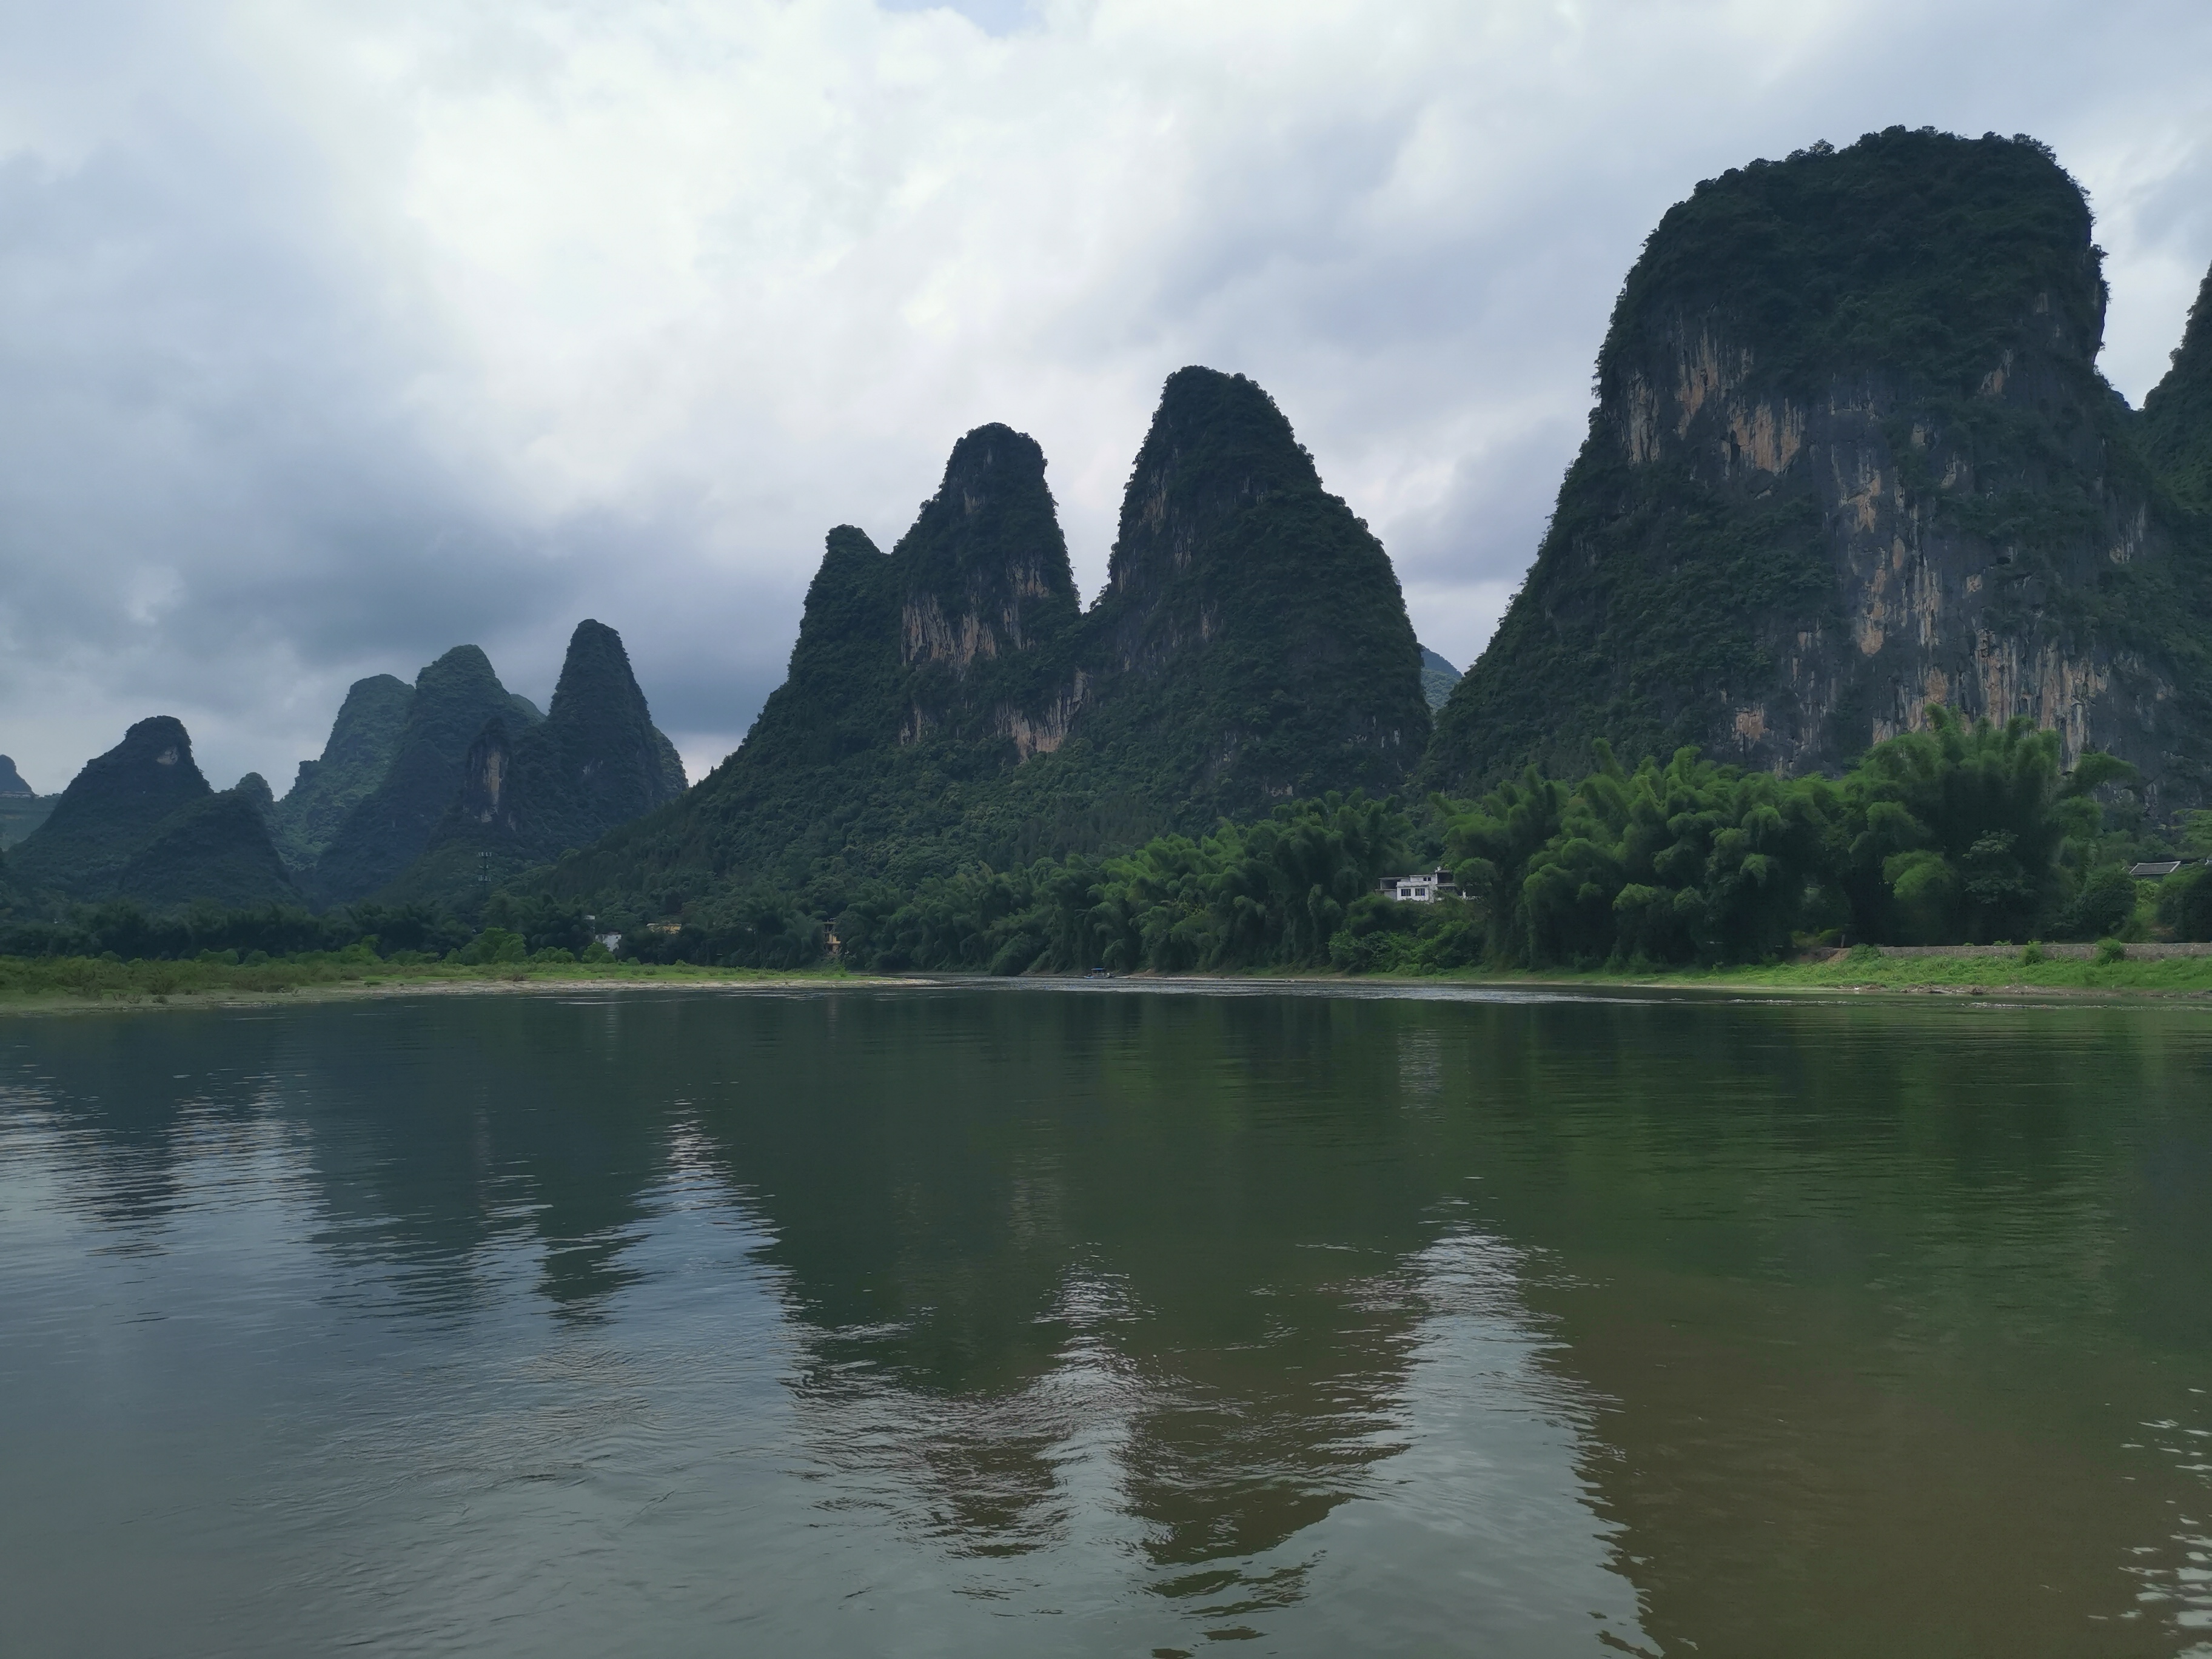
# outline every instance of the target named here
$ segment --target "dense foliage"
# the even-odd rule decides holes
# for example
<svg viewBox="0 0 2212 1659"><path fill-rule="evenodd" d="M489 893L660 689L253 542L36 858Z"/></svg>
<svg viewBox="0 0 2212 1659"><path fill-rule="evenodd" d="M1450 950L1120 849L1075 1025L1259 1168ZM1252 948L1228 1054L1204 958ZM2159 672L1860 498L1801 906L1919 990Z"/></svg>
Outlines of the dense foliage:
<svg viewBox="0 0 2212 1659"><path fill-rule="evenodd" d="M1819 143L1780 161L1759 161L1705 181L1663 216L1626 283L1601 354L1601 374L1641 353L1652 318L1718 312L1773 382L1808 398L1824 393L1838 371L1909 369L1926 384L1967 393L2056 307L2057 321L2081 343L2100 336L2106 293L2087 204L2047 148L2028 137L1968 138L1895 126L1839 150Z"/></svg>
<svg viewBox="0 0 2212 1659"><path fill-rule="evenodd" d="M1424 697L1433 712L1442 708L1461 676L1461 672L1438 653L1422 647L1420 650L1421 683Z"/></svg>
<svg viewBox="0 0 2212 1659"><path fill-rule="evenodd" d="M132 900L118 900L76 908L62 920L0 915L0 957L31 959L193 960L204 958L250 963L322 953L367 952L369 958L405 961L459 960L521 959L544 953L580 960L594 949L593 920L571 906L500 893L473 917L422 905L361 903L319 915L297 904L231 909L207 902L173 910L152 910Z"/></svg>
<svg viewBox="0 0 2212 1659"><path fill-rule="evenodd" d="M2133 769L2100 753L2063 772L2057 736L2019 719L2000 728L1935 708L1927 728L1878 744L1844 779L1784 778L1710 763L1687 750L1626 769L1601 746L1598 767L1573 785L1534 770L1468 802L1437 799L1418 815L1356 793L1279 806L1268 818L1195 838L1170 834L1120 857L1045 859L1008 870L977 866L903 890L866 884L831 910L763 888L696 909L643 945L648 957L752 966L797 965L836 945L848 966L879 969L1190 971L1272 966L1361 970L1491 966L1672 964L1772 959L1810 938L1928 944L2106 937L2134 927L2138 896L2123 860L2143 851L2126 796ZM1379 882L1441 852L1462 896L1437 905L1401 904L1377 891Z"/></svg>
<svg viewBox="0 0 2212 1659"><path fill-rule="evenodd" d="M862 970L1194 972L1266 968L1435 971L1471 967L1641 967L1773 960L1812 940L1936 944L2140 936L2139 896L2124 863L2163 849L2142 834L2130 768L2096 752L2063 772L2057 735L2025 722L1969 724L1938 706L1924 728L1879 744L1843 778L1786 778L1710 763L1688 749L1627 769L1601 744L1594 769L1571 783L1532 769L1473 800L1436 797L1415 811L1357 792L1279 805L1267 817L1195 837L1170 833L1121 855L1042 858L1001 869L980 863L903 886L875 878L799 891L763 884L711 890L684 903L679 921L586 913L575 902L501 890L473 911L365 902L319 916L297 906L159 913L122 901L77 910L68 921L0 920L0 955L39 958L258 959L351 950L374 959L494 963L602 957L598 933L623 933L622 956L638 962L788 969L832 961ZM2159 892L2158 920L2180 938L2212 938L2212 880L2192 866ZM1455 874L1459 894L1436 904L1401 903L1378 890L1382 878L1441 862ZM2193 853L2212 853L2212 813L2192 823Z"/></svg>

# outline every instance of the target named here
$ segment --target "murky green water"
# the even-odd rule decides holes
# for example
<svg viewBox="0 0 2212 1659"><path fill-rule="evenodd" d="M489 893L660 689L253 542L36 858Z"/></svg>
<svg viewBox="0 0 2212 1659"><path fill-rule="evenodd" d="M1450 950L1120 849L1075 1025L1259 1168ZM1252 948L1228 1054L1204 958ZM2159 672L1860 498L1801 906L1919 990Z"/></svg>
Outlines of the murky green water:
<svg viewBox="0 0 2212 1659"><path fill-rule="evenodd" d="M1776 1006L1133 992L1122 988L457 999L0 1023L0 1648L26 1654L1362 1654L1996 1655L2212 1654L2212 1011Z"/></svg>

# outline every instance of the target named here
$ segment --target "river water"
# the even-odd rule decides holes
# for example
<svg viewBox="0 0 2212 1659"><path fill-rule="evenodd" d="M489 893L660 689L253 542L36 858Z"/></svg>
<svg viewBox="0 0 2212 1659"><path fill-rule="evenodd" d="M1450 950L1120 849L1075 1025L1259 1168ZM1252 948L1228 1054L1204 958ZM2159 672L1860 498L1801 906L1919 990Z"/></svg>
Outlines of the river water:
<svg viewBox="0 0 2212 1659"><path fill-rule="evenodd" d="M1760 1655L2212 1655L2212 1010L1582 999L1256 988L1176 993L1116 985L447 997L0 1020L0 1648L28 1655L1200 1654Z"/></svg>

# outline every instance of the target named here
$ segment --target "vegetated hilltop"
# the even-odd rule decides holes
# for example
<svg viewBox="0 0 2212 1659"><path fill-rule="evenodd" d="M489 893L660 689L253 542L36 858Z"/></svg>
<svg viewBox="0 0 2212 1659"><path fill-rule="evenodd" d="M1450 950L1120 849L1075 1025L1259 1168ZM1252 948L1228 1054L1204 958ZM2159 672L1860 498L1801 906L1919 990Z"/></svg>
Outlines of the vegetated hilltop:
<svg viewBox="0 0 2212 1659"><path fill-rule="evenodd" d="M257 804L239 791L213 792L192 759L188 733L173 717L158 716L136 723L116 748L90 761L63 793L47 820L9 855L9 875L25 893L47 892L80 903L125 897L154 907L202 900L233 907L297 901L300 896L279 861Z"/></svg>
<svg viewBox="0 0 2212 1659"><path fill-rule="evenodd" d="M447 809L460 793L465 759L474 741L494 718L532 726L543 718L534 706L502 686L482 649L466 644L452 649L421 671L382 775L346 810L307 880L311 890L324 903L342 903L365 897L391 883L422 854ZM363 770L374 757L364 756Z"/></svg>
<svg viewBox="0 0 2212 1659"><path fill-rule="evenodd" d="M682 763L671 741L654 726L618 633L595 620L585 620L574 630L548 714L542 722L514 729L496 715L479 732L463 763L459 792L444 811L422 855L385 891L387 899L454 902L529 866L546 863L681 795L686 785Z"/></svg>
<svg viewBox="0 0 2212 1659"><path fill-rule="evenodd" d="M769 698L744 745L688 796L559 866L550 890L658 915L723 904L757 889L795 893L830 915L871 883L904 886L971 859L1003 863L1134 845L1160 831L1200 828L1289 797L1360 785L1384 791L1405 781L1427 735L1419 653L1388 556L1341 500L1328 495L1273 399L1245 378L1188 368L1170 378L1126 493L1107 590L1087 614L1081 609L1037 444L1002 425L979 427L954 447L939 489L888 556L851 526L833 531L809 594L786 683Z"/></svg>
<svg viewBox="0 0 2212 1659"><path fill-rule="evenodd" d="M1176 805L1179 826L1263 811L1278 800L1360 786L1380 793L1399 786L1418 763L1430 729L1419 653L1395 573L1382 546L1342 500L1323 489L1312 460L1270 397L1247 378L1191 367L1170 376L1126 490L1107 588L1085 620L1090 676L1071 738L1079 737L1114 771Z"/></svg>
<svg viewBox="0 0 2212 1659"><path fill-rule="evenodd" d="M351 810L381 784L398 749L416 691L410 684L387 673L356 680L348 690L319 759L301 761L291 788L276 805L271 822L272 835L287 864L295 869L308 869L319 858Z"/></svg>
<svg viewBox="0 0 2212 1659"><path fill-rule="evenodd" d="M2106 295L2081 191L2038 143L1896 129L1838 151L1824 145L1708 180L1665 216L1625 283L1598 361L1599 404L1535 562L1491 645L1446 704L1422 775L1431 786L1466 793L1538 763L1576 772L1601 736L1626 757L1670 754L1679 744L1765 770L1835 769L1876 740L1919 726L1930 702L2002 722L2019 714L2060 732L2067 758L2098 746L2139 766L2154 814L2204 799L2212 773L2212 546L2138 449L2134 418L2096 370ZM2177 386L2166 452L2185 472L2192 423Z"/></svg>
<svg viewBox="0 0 2212 1659"><path fill-rule="evenodd" d="M2212 272L2209 270L2188 317L2182 343L2173 353L2169 372L2145 399L2142 419L2144 449L2166 485L2185 506L2199 515L2212 515Z"/></svg>

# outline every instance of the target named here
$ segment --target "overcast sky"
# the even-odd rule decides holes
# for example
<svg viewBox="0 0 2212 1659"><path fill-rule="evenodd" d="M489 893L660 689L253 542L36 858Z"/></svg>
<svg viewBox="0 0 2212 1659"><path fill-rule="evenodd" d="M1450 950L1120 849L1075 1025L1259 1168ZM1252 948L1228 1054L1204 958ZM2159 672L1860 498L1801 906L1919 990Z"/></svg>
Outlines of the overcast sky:
<svg viewBox="0 0 2212 1659"><path fill-rule="evenodd" d="M2090 191L2114 293L2105 369L2133 402L2156 381L2212 253L2212 8L2200 0L1510 4L1209 0L971 0L956 9L848 0L486 0L486 3L14 0L0 6L0 748L49 792L148 713L179 714L218 787L256 768L283 793L356 677L416 670L453 643L482 643L510 687L544 702L570 627L588 614L621 629L655 713L696 775L735 744L781 673L824 532L848 520L890 547L965 428L1001 419L1041 441L1086 597L1103 583L1119 492L1163 378L1185 362L1249 373L1273 393L1323 471L1392 551L1421 638L1464 666L1527 566L1585 418L1595 352L1623 274L1664 208L1726 167L1898 123L2039 136Z"/></svg>

